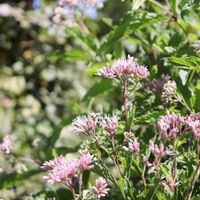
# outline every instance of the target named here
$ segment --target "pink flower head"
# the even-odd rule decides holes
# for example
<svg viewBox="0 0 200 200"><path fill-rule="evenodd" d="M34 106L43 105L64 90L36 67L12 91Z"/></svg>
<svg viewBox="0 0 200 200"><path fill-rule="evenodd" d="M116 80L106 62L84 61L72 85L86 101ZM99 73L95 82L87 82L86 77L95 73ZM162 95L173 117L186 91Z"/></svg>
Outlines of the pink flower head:
<svg viewBox="0 0 200 200"><path fill-rule="evenodd" d="M174 113L167 113L167 114L161 117L157 123L157 126L159 134L161 135L163 139L171 138L175 138L178 133L181 133L182 127L183 127L185 123L185 119L184 117Z"/></svg>
<svg viewBox="0 0 200 200"><path fill-rule="evenodd" d="M99 114L92 113L87 116L79 116L74 120L72 124L73 128L76 133L82 133L88 136L88 135L92 134L93 130L94 132L98 121L99 115Z"/></svg>
<svg viewBox="0 0 200 200"><path fill-rule="evenodd" d="M156 94L159 95L162 93L163 88L164 84L165 84L170 80L170 76L168 75L162 74L160 78L156 79L155 79L149 83L145 84L144 83L144 87L149 89Z"/></svg>
<svg viewBox="0 0 200 200"><path fill-rule="evenodd" d="M100 126L103 130L103 132L105 135L105 136L110 138L110 137L114 136L117 130L118 122L118 117L116 116L111 116L113 117L107 116L106 116L100 120Z"/></svg>
<svg viewBox="0 0 200 200"><path fill-rule="evenodd" d="M0 151L1 151L6 154L10 154L13 147L12 144L13 143L13 139L11 135L6 135L3 139L2 143L0 145Z"/></svg>
<svg viewBox="0 0 200 200"><path fill-rule="evenodd" d="M45 162L42 167L48 170L48 175L43 177L49 183L53 184L57 182L58 183L62 183L68 186L69 187L71 187L72 183L72 179L75 177L78 177L78 171L77 173L78 164L77 160L70 162L65 161L62 157L59 156L53 160L48 162Z"/></svg>
<svg viewBox="0 0 200 200"><path fill-rule="evenodd" d="M150 150L154 155L155 156L155 160L160 160L161 158L167 156L165 155L169 155L169 151L165 150L163 143L162 145L161 143L159 148L157 144L153 144L155 143L151 140L149 142L149 146Z"/></svg>
<svg viewBox="0 0 200 200"><path fill-rule="evenodd" d="M98 75L105 78L125 80L129 78L143 79L149 76L149 72L147 68L143 66L138 66L136 63L134 58L129 56L128 57L127 59L120 59L115 62L111 67L103 67L103 68L99 70Z"/></svg>
<svg viewBox="0 0 200 200"><path fill-rule="evenodd" d="M52 160L48 161L46 161L42 164L41 169L50 170L59 165L62 165L60 166L65 165L66 165L66 161L62 155L56 157Z"/></svg>
<svg viewBox="0 0 200 200"><path fill-rule="evenodd" d="M79 162L79 166L81 171L88 170L89 170L94 167L92 164L92 162L94 158L94 156L93 156L88 153L84 154L81 154L78 161Z"/></svg>
<svg viewBox="0 0 200 200"><path fill-rule="evenodd" d="M142 158L143 163L148 167L152 167L152 163L149 162L147 157L143 155Z"/></svg>
<svg viewBox="0 0 200 200"><path fill-rule="evenodd" d="M129 149L133 152L131 153L135 154L139 153L140 149L140 145L138 141L135 139L133 139L135 140L129 143Z"/></svg>
<svg viewBox="0 0 200 200"><path fill-rule="evenodd" d="M148 88L149 89L153 92L158 96L159 96L164 103L166 103L173 102L178 100L177 93L177 87L175 81L172 81L170 76L169 75L165 75L163 74L159 79L155 79L151 82L146 84L144 84L144 88Z"/></svg>
<svg viewBox="0 0 200 200"><path fill-rule="evenodd" d="M111 190L107 187L108 185L105 179L101 177L97 179L94 186L93 185L93 190L97 197L97 198L101 199L99 198L104 197L108 194L108 191Z"/></svg>
<svg viewBox="0 0 200 200"><path fill-rule="evenodd" d="M200 113L196 113L198 114L193 114L189 115L186 119L186 123L189 127L191 130L193 134L196 138L200 138Z"/></svg>

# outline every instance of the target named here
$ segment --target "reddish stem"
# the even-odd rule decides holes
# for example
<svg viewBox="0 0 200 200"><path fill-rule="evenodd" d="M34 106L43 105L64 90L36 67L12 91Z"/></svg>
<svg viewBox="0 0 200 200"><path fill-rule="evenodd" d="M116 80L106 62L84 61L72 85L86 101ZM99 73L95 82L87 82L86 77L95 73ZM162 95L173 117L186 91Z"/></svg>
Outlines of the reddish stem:
<svg viewBox="0 0 200 200"><path fill-rule="evenodd" d="M73 195L73 200L76 200L76 195L75 191L73 187L70 188L70 189Z"/></svg>
<svg viewBox="0 0 200 200"><path fill-rule="evenodd" d="M79 178L79 196L81 194L82 184L82 177L83 175L81 171Z"/></svg>
<svg viewBox="0 0 200 200"><path fill-rule="evenodd" d="M115 166L118 172L118 173L120 177L122 173L121 172L121 171L118 160L116 156L112 156L114 157L112 158ZM114 138L113 136L111 140L113 152L115 153L115 146L114 142Z"/></svg>
<svg viewBox="0 0 200 200"><path fill-rule="evenodd" d="M127 86L127 82L125 79L123 82L123 97L124 105L125 119L127 122L128 118L127 105L127 98L126 94Z"/></svg>

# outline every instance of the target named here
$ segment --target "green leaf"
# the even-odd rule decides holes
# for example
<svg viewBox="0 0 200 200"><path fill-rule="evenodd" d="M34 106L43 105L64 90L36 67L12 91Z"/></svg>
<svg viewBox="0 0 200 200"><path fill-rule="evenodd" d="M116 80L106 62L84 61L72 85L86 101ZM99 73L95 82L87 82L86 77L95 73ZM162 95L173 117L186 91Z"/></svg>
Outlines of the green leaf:
<svg viewBox="0 0 200 200"><path fill-rule="evenodd" d="M66 61L90 61L92 60L92 56L88 54L88 52L84 50L78 49L80 50L74 50L66 52L64 54L61 52L54 54L49 57L50 61L61 61L59 60Z"/></svg>
<svg viewBox="0 0 200 200"><path fill-rule="evenodd" d="M180 69L179 71L179 75L183 85L186 85L188 78L189 75L188 70L186 70Z"/></svg>
<svg viewBox="0 0 200 200"><path fill-rule="evenodd" d="M168 62L169 61L173 63L177 64L181 67L178 68L188 69L198 71L200 71L200 58L198 57L191 56L193 57L180 58L176 57L172 57L168 58Z"/></svg>
<svg viewBox="0 0 200 200"><path fill-rule="evenodd" d="M172 9L173 13L177 14L177 0L168 0L169 3Z"/></svg>
<svg viewBox="0 0 200 200"><path fill-rule="evenodd" d="M194 106L197 112L199 112L200 110L200 106L199 102L200 96L200 84L196 84L198 85L196 86L194 94L195 94L194 99Z"/></svg>
<svg viewBox="0 0 200 200"><path fill-rule="evenodd" d="M133 0L132 5L132 10L136 10L147 0Z"/></svg>
<svg viewBox="0 0 200 200"><path fill-rule="evenodd" d="M42 172L42 170L38 170L40 169L36 170L32 170L25 173L21 174L14 172L16 173L5 174L7 175L0 176L0 189L5 188L9 188L7 187L13 186L20 183L21 182L25 180L27 180L31 177L37 174Z"/></svg>
<svg viewBox="0 0 200 200"><path fill-rule="evenodd" d="M153 112L147 113L143 115L136 118L135 121L140 122L145 122L154 121L158 121L156 120L166 112L163 111L157 111Z"/></svg>
<svg viewBox="0 0 200 200"><path fill-rule="evenodd" d="M98 44L97 38L93 35L91 33L87 34L85 34L81 27L77 27L76 29L69 29L69 27L67 31L72 34L75 38L80 40L82 43L84 45L89 48L89 51L90 49L93 53L96 49Z"/></svg>
<svg viewBox="0 0 200 200"><path fill-rule="evenodd" d="M115 88L112 83L112 80L106 79L102 79L100 82L96 83L90 88L86 94L83 99L83 101L86 101L92 98L93 97L94 97L105 92L113 90Z"/></svg>
<svg viewBox="0 0 200 200"><path fill-rule="evenodd" d="M107 35L106 39L100 46L97 52L97 55L108 52L111 47L112 47L114 43L124 36L126 35L130 35L131 34L137 30L153 24L164 20L168 18L167 17L151 13L143 12L138 12L130 11L122 20L119 24L118 26L114 27L114 29Z"/></svg>

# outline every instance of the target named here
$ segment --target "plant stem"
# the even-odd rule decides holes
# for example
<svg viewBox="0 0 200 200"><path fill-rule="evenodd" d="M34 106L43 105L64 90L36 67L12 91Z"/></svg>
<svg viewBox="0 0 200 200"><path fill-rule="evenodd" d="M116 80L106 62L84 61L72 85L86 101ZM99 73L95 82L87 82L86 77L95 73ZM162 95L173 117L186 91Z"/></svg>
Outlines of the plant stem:
<svg viewBox="0 0 200 200"><path fill-rule="evenodd" d="M83 173L81 171L79 178L79 196L81 194L82 186L82 181Z"/></svg>
<svg viewBox="0 0 200 200"><path fill-rule="evenodd" d="M189 189L188 188L184 194L184 200L189 200L192 194L193 190L193 189L198 178L200 174L200 162L199 164L198 162L197 167L193 176L190 184Z"/></svg>
<svg viewBox="0 0 200 200"><path fill-rule="evenodd" d="M185 191L184 196L184 200L189 200L192 194L194 186L195 186L196 181L197 181L200 174L200 156L199 158L200 154L200 145L199 147L200 143L199 144L200 140L198 140L197 143L197 160L198 158L197 166L191 181L187 190Z"/></svg>
<svg viewBox="0 0 200 200"><path fill-rule="evenodd" d="M174 161L173 166L173 177L175 183L176 181L176 175L177 161L177 155L175 151Z"/></svg>
<svg viewBox="0 0 200 200"><path fill-rule="evenodd" d="M119 176L121 176L121 171L117 157L114 155L112 158L115 166L118 172ZM114 137L112 137L111 142L113 151L115 154L115 146Z"/></svg>
<svg viewBox="0 0 200 200"><path fill-rule="evenodd" d="M73 187L70 188L70 189L73 195L73 200L76 200L76 195L75 191Z"/></svg>
<svg viewBox="0 0 200 200"><path fill-rule="evenodd" d="M99 159L102 163L109 174L112 178L113 180L116 184L117 186L118 184L118 183L116 179L110 170L105 163L101 157L101 153L97 147L95 143L95 147L98 153ZM110 155L105 147L101 146L100 148L101 148L109 155Z"/></svg>
<svg viewBox="0 0 200 200"><path fill-rule="evenodd" d="M128 118L127 105L127 98L126 94L127 86L127 80L123 80L123 99L124 105L125 119L127 122Z"/></svg>

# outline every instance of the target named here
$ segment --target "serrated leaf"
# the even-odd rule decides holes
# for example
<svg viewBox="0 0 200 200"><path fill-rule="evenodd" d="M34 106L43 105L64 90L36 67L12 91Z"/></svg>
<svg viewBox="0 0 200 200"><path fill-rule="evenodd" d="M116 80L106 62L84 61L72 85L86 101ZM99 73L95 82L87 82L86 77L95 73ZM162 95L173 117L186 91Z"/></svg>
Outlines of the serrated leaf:
<svg viewBox="0 0 200 200"><path fill-rule="evenodd" d="M167 18L168 17L155 14L144 12L143 13L139 12L130 11L122 20L119 24L118 26L114 27L114 29L107 35L106 39L100 46L100 47L97 52L97 55L108 52L108 50L112 47L114 42L115 42L121 38L126 35L129 35L139 29L167 19Z"/></svg>
<svg viewBox="0 0 200 200"><path fill-rule="evenodd" d="M168 58L169 61L173 63L177 64L181 67L178 68L182 68L198 71L200 71L200 58L198 57L194 57L195 56L191 57L181 58L176 57L172 57Z"/></svg>

